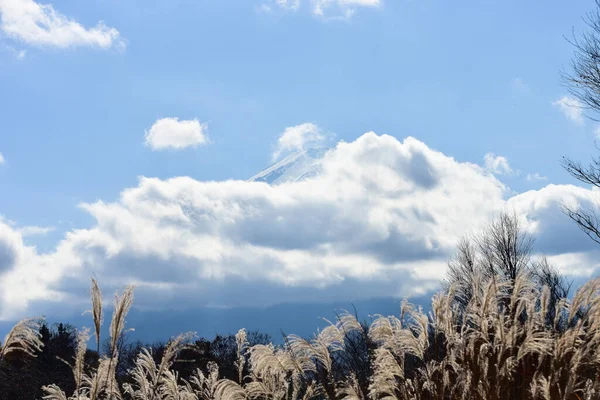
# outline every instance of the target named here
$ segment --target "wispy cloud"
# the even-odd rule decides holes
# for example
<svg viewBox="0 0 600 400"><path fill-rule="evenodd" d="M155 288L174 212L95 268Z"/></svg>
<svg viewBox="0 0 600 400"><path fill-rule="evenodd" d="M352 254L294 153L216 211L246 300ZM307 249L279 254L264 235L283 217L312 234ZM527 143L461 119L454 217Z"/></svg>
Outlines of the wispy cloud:
<svg viewBox="0 0 600 400"><path fill-rule="evenodd" d="M275 4L282 8L292 10L294 11L299 9L300 5L300 0L275 0Z"/></svg>
<svg viewBox="0 0 600 400"><path fill-rule="evenodd" d="M498 156L493 153L487 153L484 157L484 165L486 169L495 174L500 175L510 175L514 173L513 169L510 166L507 158L502 156Z"/></svg>
<svg viewBox="0 0 600 400"><path fill-rule="evenodd" d="M32 236L44 235L49 233L55 230L55 228L53 227L49 227L29 226L24 226L26 227L19 228L18 231L23 237Z"/></svg>
<svg viewBox="0 0 600 400"><path fill-rule="evenodd" d="M0 153L0 165L4 164L5 163L5 159L2 153Z"/></svg>
<svg viewBox="0 0 600 400"><path fill-rule="evenodd" d="M97 47L106 49L112 47L121 48L125 46L118 31L114 28L106 26L103 22L99 22L95 27L87 28L55 10L52 5L39 4L32 0L0 0L0 31L9 37L31 45L63 48L80 46Z"/></svg>
<svg viewBox="0 0 600 400"><path fill-rule="evenodd" d="M354 14L357 8L364 7L379 7L383 3L379 0L313 0L313 6L312 10L313 14L321 17L326 16L329 11L340 13L344 17L349 18Z"/></svg>
<svg viewBox="0 0 600 400"><path fill-rule="evenodd" d="M266 13L271 13L273 10L271 6L271 5L264 3L263 4L257 5L256 8L257 12Z"/></svg>
<svg viewBox="0 0 600 400"><path fill-rule="evenodd" d="M512 89L517 92L524 93L530 93L531 89L527 83L521 78L519 77L515 77L517 78L512 79L510 84Z"/></svg>
<svg viewBox="0 0 600 400"><path fill-rule="evenodd" d="M534 181L544 181L548 179L547 177L543 176L536 172L536 173L531 174L527 174L526 179L531 182Z"/></svg>
<svg viewBox="0 0 600 400"><path fill-rule="evenodd" d="M355 13L358 8L372 8L381 6L383 0L295 0L271 0L271 3L262 3L259 9L263 11L271 11L273 6L284 10L297 11L301 8L303 4L307 4L310 8L310 10L313 15L327 19L348 19Z"/></svg>
<svg viewBox="0 0 600 400"><path fill-rule="evenodd" d="M272 160L277 160L283 153L294 151L301 150L311 145L317 145L325 140L325 136L320 128L316 125L312 123L304 123L296 126L287 127L278 139L276 147L272 155Z"/></svg>
<svg viewBox="0 0 600 400"><path fill-rule="evenodd" d="M1 45L0 49L9 53L16 59L18 60L22 60L26 57L27 53L27 50L21 49L16 48L9 44L4 43L0 43Z"/></svg>
<svg viewBox="0 0 600 400"><path fill-rule="evenodd" d="M145 144L154 150L173 149L181 149L189 147L195 147L209 143L207 132L207 125L199 122L197 119L189 120L180 120L177 118L164 118L156 121L145 134Z"/></svg>
<svg viewBox="0 0 600 400"><path fill-rule="evenodd" d="M564 96L553 103L554 106L557 106L566 117L573 122L579 125L584 125L583 108L583 104L577 99L571 96Z"/></svg>

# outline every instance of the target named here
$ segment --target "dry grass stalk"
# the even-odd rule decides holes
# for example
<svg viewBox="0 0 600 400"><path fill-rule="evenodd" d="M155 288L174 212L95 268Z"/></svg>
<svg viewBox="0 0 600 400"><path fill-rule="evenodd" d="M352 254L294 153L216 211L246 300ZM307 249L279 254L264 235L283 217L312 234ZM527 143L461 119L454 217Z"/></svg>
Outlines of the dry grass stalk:
<svg viewBox="0 0 600 400"><path fill-rule="evenodd" d="M22 352L30 356L35 356L35 353L42 349L43 345L40 339L40 320L37 318L23 319L15 325L4 338L4 342L0 344L0 359L1 359L14 352Z"/></svg>

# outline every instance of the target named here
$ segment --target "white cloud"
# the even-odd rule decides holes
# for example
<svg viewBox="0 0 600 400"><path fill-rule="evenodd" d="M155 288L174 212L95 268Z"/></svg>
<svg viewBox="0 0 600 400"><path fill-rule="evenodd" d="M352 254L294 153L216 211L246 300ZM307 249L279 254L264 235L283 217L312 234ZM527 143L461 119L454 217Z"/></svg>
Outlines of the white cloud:
<svg viewBox="0 0 600 400"><path fill-rule="evenodd" d="M308 146L317 145L323 142L326 138L321 129L316 125L312 123L304 123L299 125L286 128L279 138L275 149L272 155L272 159L275 160L285 153L304 149Z"/></svg>
<svg viewBox="0 0 600 400"><path fill-rule="evenodd" d="M313 15L330 19L336 19L341 18L346 19L351 17L358 8L373 7L378 7L382 4L382 0L305 0L305 3L310 4L310 8ZM300 9L302 3L301 0L272 0L272 4L282 9L287 10L296 11ZM266 3L262 5L269 6Z"/></svg>
<svg viewBox="0 0 600 400"><path fill-rule="evenodd" d="M527 181L536 181L547 180L548 178L544 176L542 176L538 173L537 172L532 174L531 173L526 176Z"/></svg>
<svg viewBox="0 0 600 400"><path fill-rule="evenodd" d="M26 50L19 49L12 46L10 44L4 43L0 40L0 51L9 53L11 56L18 60L22 60L26 58L27 52ZM1 40L1 36L0 34L0 38Z"/></svg>
<svg viewBox="0 0 600 400"><path fill-rule="evenodd" d="M117 201L82 204L82 208L96 221L90 228L71 230L53 251L42 254L23 243L22 233L0 220L0 315L2 319L86 308L89 276L96 276L108 293L128 281L137 283L136 305L142 307L268 305L282 302L348 300L378 296L409 295L435 289L460 236L485 226L491 217L507 207L516 210L528 231L537 236L537 248L554 258L563 254L589 254L595 247L560 210L560 204L593 205L599 196L595 191L568 185L550 185L540 190L526 192L505 201L506 187L479 165L457 161L410 137L401 142L390 136L368 133L349 143L341 142L323 158L321 174L310 179L273 186L264 183L241 181L201 182L185 176L169 179L141 178L137 186L123 190ZM572 273L586 273L597 267L580 257L581 268Z"/></svg>
<svg viewBox="0 0 600 400"><path fill-rule="evenodd" d="M490 215L502 208L504 185L474 164L459 163L412 138L399 142L395 138L368 133L351 143L341 143L323 159L323 175L301 182L270 186L264 183L240 181L201 182L185 176L166 180L142 178L138 186L124 190L117 202L86 204L82 206L97 222L90 228L71 231L52 253L36 254L35 249L23 245L20 233L12 230L23 255L6 262L0 280L0 316L39 309L52 300L75 296L69 303L74 307L85 298L88 276L95 275L108 287L133 280L140 284L140 304L149 306L159 299L167 304L184 301L190 304L267 304L287 301L344 296L352 286L360 287L361 297L415 293L437 285L438 272L443 270L457 238L468 231L485 223ZM219 295L219 290L229 293L225 299Z"/></svg>
<svg viewBox="0 0 600 400"><path fill-rule="evenodd" d="M588 189L571 185L558 185L550 184L538 190L531 190L512 197L508 201L508 205L516 211L518 215L522 216L526 229L536 237L536 249L540 252L550 255L556 255L570 253L595 251L598 246L580 231L575 223L564 214L563 205L573 208L583 207L585 209L592 209L597 206L600 196L600 191L593 189Z"/></svg>
<svg viewBox="0 0 600 400"><path fill-rule="evenodd" d="M563 97L554 102L553 105L558 107L567 118L577 124L581 126L584 122L583 111L583 105L580 101L575 98L571 96L563 96Z"/></svg>
<svg viewBox="0 0 600 400"><path fill-rule="evenodd" d="M195 147L209 143L206 132L207 128L206 124L200 123L197 119L189 120L180 120L177 118L165 118L157 120L150 129L145 132L145 144L155 150L160 150L169 148L174 149L181 149L189 147Z"/></svg>
<svg viewBox="0 0 600 400"><path fill-rule="evenodd" d="M5 159L2 153L0 153L0 165L4 164L5 163Z"/></svg>
<svg viewBox="0 0 600 400"><path fill-rule="evenodd" d="M574 276L581 279L590 279L600 268L600 263L598 263L598 251L589 251L585 252L576 252L560 254L547 257L547 260L561 272L566 275Z"/></svg>
<svg viewBox="0 0 600 400"><path fill-rule="evenodd" d="M300 6L300 0L274 0L277 5L282 8L291 10L296 11Z"/></svg>
<svg viewBox="0 0 600 400"><path fill-rule="evenodd" d="M487 153L484 157L484 165L486 169L495 174L502 175L509 175L513 173L513 171L510 166L508 160L502 156L498 156L493 153Z"/></svg>
<svg viewBox="0 0 600 400"><path fill-rule="evenodd" d="M0 0L0 30L7 36L24 42L31 45L63 48L81 46L108 48L115 47L120 48L124 47L124 43L116 29L108 27L102 22L91 28L86 28L77 22L61 14L50 5L39 4L32 0Z"/></svg>
<svg viewBox="0 0 600 400"><path fill-rule="evenodd" d="M272 7L268 4L264 3L259 5L256 7L257 12L267 13L271 13L272 11Z"/></svg>
<svg viewBox="0 0 600 400"><path fill-rule="evenodd" d="M18 229L18 231L21 235L23 237L41 235L45 235L55 230L55 228L53 227L48 227L30 226L26 226Z"/></svg>
<svg viewBox="0 0 600 400"><path fill-rule="evenodd" d="M266 0L268 1L257 6L257 11L265 13L270 13L274 11L274 8L278 8L286 11L290 11L295 12L299 10L300 6L300 0Z"/></svg>
<svg viewBox="0 0 600 400"><path fill-rule="evenodd" d="M313 0L313 13L318 16L325 16L328 10L337 10L343 17L348 18L352 16L357 8L362 7L378 7L382 4L381 0Z"/></svg>

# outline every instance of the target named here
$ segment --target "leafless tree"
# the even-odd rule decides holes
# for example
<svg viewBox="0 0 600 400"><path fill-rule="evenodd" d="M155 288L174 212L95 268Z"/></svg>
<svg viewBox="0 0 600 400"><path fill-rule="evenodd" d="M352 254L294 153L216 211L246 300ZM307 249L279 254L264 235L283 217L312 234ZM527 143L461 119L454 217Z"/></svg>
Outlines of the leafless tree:
<svg viewBox="0 0 600 400"><path fill-rule="evenodd" d="M484 266L484 272L486 276L499 276L507 280L514 281L519 273L525 269L530 264L530 257L533 245L533 239L524 232L521 228L516 213L509 214L505 212L493 221L488 228L476 241L477 246L481 255Z"/></svg>
<svg viewBox="0 0 600 400"><path fill-rule="evenodd" d="M569 41L575 48L574 56L571 61L570 70L562 72L562 76L572 95L581 103L581 107L596 112L600 112L600 0L596 0L596 9L585 16L584 20L588 29L578 36L574 33ZM561 164L571 176L583 183L600 188L600 157L593 157L590 163L586 165L570 158L564 157ZM564 211L579 227L585 233L596 243L600 244L600 219L595 210L564 206ZM596 120L593 116L587 115L591 119Z"/></svg>
<svg viewBox="0 0 600 400"><path fill-rule="evenodd" d="M564 211L578 226L585 234L595 242L600 244L600 218L594 209L586 209L579 207L574 207L563 205ZM589 165L585 166L580 162L564 157L562 163L563 167L576 179L584 183L600 188L600 158L594 157ZM595 208L598 208L598 203Z"/></svg>
<svg viewBox="0 0 600 400"><path fill-rule="evenodd" d="M493 277L513 281L520 272L529 268L533 241L521 228L516 214L504 212L491 223L482 233L475 237L465 237L459 243L456 255L448 264L448 275L446 281L447 288L453 284L457 292L457 301L465 306L473 295L472 291L476 285L475 279L487 280Z"/></svg>
<svg viewBox="0 0 600 400"><path fill-rule="evenodd" d="M565 82L568 86L572 95L576 97L582 104L583 107L596 111L600 111L600 5L600 0L596 0L597 9L584 16L584 21L589 29L578 36L573 32L572 38L567 40L575 47L575 53L570 65L570 71L563 71L562 76Z"/></svg>
<svg viewBox="0 0 600 400"><path fill-rule="evenodd" d="M454 303L463 311L475 294L475 290L481 289L480 283L495 279L499 282L507 282L514 283L516 277L523 273L529 274L540 288L547 286L550 292L550 303L548 315L551 316L557 302L569 294L570 284L560 272L549 264L545 257L537 260L532 260L532 253L534 241L521 227L516 213L503 212L488 227L477 236L469 238L463 238L459 243L456 255L448 262L448 273L443 285L448 289L452 287L454 292Z"/></svg>

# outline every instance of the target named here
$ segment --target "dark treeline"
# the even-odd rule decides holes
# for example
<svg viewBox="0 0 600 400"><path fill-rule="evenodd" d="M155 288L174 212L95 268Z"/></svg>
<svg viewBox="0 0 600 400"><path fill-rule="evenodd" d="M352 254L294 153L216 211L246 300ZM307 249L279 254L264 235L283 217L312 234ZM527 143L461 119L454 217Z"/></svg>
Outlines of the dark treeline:
<svg viewBox="0 0 600 400"><path fill-rule="evenodd" d="M77 346L77 329L71 325L62 323L50 325L42 320L39 332L43 346L41 350L35 353L36 357L26 357L19 351L0 358L0 399L23 400L41 399L44 394L41 388L45 385L56 384L68 392L75 391L75 381L69 363L75 358ZM212 340L201 338L195 341L180 353L179 360L171 367L183 378L188 378L194 370L198 368L205 370L209 361L219 365L220 375L232 379L238 375L234 365L237 357L235 335L229 335L218 335ZM118 341L118 350L119 358L116 370L117 379L120 384L128 383L128 372L134 367L136 359L142 348L152 349L152 356L159 363L168 342L162 341L151 343L130 340L128 334L122 334ZM248 340L251 345L271 343L270 335L256 331L249 331ZM87 349L85 356L86 370L97 368L99 356L97 350ZM104 355L110 352L110 344L107 339L100 347L100 354Z"/></svg>

